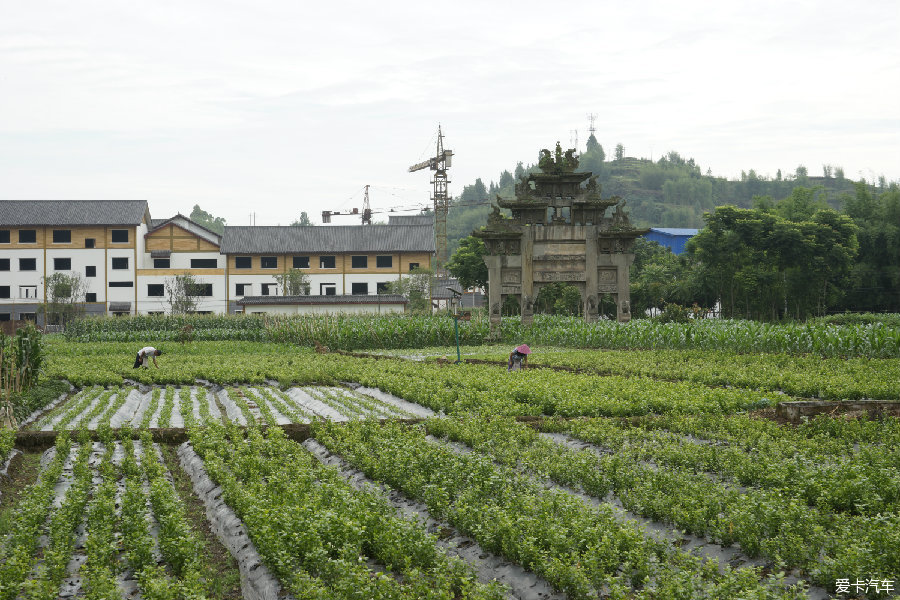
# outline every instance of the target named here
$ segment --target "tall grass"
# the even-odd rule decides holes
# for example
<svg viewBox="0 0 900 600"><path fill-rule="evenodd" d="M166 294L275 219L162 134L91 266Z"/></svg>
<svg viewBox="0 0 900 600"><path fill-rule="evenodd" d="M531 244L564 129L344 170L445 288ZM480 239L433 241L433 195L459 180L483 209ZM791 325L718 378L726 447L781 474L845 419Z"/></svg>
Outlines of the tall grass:
<svg viewBox="0 0 900 600"><path fill-rule="evenodd" d="M864 323L840 326L824 323L771 324L752 321L718 320L700 320L687 323L665 323L644 319L624 324L608 321L588 324L576 317L536 315L533 326L524 327L516 317L503 319L500 342L510 344L525 343L549 346L618 349L697 349L749 353L813 354L832 357L900 358L900 329L880 323ZM449 316L365 315L271 316L257 315L192 315L188 316L147 316L86 319L70 326L65 334L69 340L82 342L105 341L145 343L176 342L185 325L191 325L196 341L260 341L312 346L318 343L333 349L360 350L417 348L455 345L454 324ZM474 315L471 321L459 323L460 344L480 345L489 336L489 324L486 316Z"/></svg>

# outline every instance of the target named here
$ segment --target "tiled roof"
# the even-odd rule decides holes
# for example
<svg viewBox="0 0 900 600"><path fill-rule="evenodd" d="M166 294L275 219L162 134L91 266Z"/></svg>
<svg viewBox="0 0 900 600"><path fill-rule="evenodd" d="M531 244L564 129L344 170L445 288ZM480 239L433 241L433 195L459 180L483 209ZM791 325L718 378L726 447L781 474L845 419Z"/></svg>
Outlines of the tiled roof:
<svg viewBox="0 0 900 600"><path fill-rule="evenodd" d="M221 234L211 230L183 215L179 213L168 219L152 219L147 236L160 228L170 223L184 230L199 236L214 244L219 245L221 240ZM192 231L191 228L195 228L200 231Z"/></svg>
<svg viewBox="0 0 900 600"><path fill-rule="evenodd" d="M433 278L431 285L431 299L450 299L455 295L447 289L448 287L453 289L461 294L463 290L459 284L457 279L453 278Z"/></svg>
<svg viewBox="0 0 900 600"><path fill-rule="evenodd" d="M149 221L148 202L144 200L0 200L0 226L55 226L102 225L135 226L140 224L146 215Z"/></svg>
<svg viewBox="0 0 900 600"><path fill-rule="evenodd" d="M360 225L356 226L226 226L222 237L221 250L222 254L257 254L270 253L274 254L340 252L435 252L434 229L432 225Z"/></svg>
<svg viewBox="0 0 900 600"><path fill-rule="evenodd" d="M434 225L434 218L433 214L401 215L388 215L388 225Z"/></svg>
<svg viewBox="0 0 900 600"><path fill-rule="evenodd" d="M401 295L392 294L372 295L311 295L289 296L246 296L235 302L240 305L302 305L325 304L331 305L352 304L408 304L407 298Z"/></svg>

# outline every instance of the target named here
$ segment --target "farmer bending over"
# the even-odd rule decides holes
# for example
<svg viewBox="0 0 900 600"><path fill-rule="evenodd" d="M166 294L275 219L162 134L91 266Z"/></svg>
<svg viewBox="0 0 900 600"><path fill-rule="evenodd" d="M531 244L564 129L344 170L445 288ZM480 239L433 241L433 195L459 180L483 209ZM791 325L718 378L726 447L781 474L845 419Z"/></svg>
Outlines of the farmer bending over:
<svg viewBox="0 0 900 600"><path fill-rule="evenodd" d="M516 347L509 355L508 371L515 371L520 369L524 366L527 366L527 355L532 352L527 344L523 344Z"/></svg>
<svg viewBox="0 0 900 600"><path fill-rule="evenodd" d="M149 346L141 349L137 354L136 359L134 364L134 368L138 368L142 366L148 369L149 365L149 359L152 358L154 366L158 369L158 365L156 361L156 356L160 356L162 354L161 350Z"/></svg>

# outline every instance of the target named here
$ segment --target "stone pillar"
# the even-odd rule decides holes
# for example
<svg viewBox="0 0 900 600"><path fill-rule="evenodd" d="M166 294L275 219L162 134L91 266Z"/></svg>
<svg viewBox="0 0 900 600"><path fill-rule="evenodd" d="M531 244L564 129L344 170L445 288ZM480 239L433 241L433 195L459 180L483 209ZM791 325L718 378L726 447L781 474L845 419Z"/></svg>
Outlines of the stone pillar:
<svg viewBox="0 0 900 600"><path fill-rule="evenodd" d="M621 262L626 262L626 265L618 264L617 269L617 292L616 296L617 310L617 318L618 322L623 323L629 322L631 318L630 299L630 290L629 271L626 260Z"/></svg>
<svg viewBox="0 0 900 600"><path fill-rule="evenodd" d="M501 289L502 285L501 276L501 265L502 257L498 255L490 255L482 257L488 269L488 303L490 330L490 339L499 339L500 335L501 313Z"/></svg>
<svg viewBox="0 0 900 600"><path fill-rule="evenodd" d="M520 308L521 312L521 321L523 325L531 325L533 321L534 286L533 263L534 231L534 227L525 227L521 239L521 304Z"/></svg>
<svg viewBox="0 0 900 600"><path fill-rule="evenodd" d="M596 226L585 226L585 285L584 294L582 298L584 318L586 322L597 322L599 313L599 290L598 277L599 255L598 230Z"/></svg>

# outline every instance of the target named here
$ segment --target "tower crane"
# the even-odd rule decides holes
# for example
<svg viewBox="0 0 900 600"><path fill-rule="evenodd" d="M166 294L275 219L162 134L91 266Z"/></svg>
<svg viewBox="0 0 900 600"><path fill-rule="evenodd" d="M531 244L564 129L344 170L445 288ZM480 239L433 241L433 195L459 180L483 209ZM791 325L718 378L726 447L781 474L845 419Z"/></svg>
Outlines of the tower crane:
<svg viewBox="0 0 900 600"><path fill-rule="evenodd" d="M408 171L412 173L427 168L435 172L432 183L434 187L432 198L434 204L435 222L435 239L437 272L442 272L448 259L447 252L447 220L450 198L447 191L447 171L451 165L452 151L444 149L442 132L439 124L437 139L437 146L435 156L409 167Z"/></svg>
<svg viewBox="0 0 900 600"><path fill-rule="evenodd" d="M332 211L326 210L322 212L322 223L327 224L331 223L331 216L354 215L361 215L361 220L363 225L371 225L373 212L370 207L369 196L369 184L365 184L363 207L361 214L357 208L352 208L349 212Z"/></svg>

